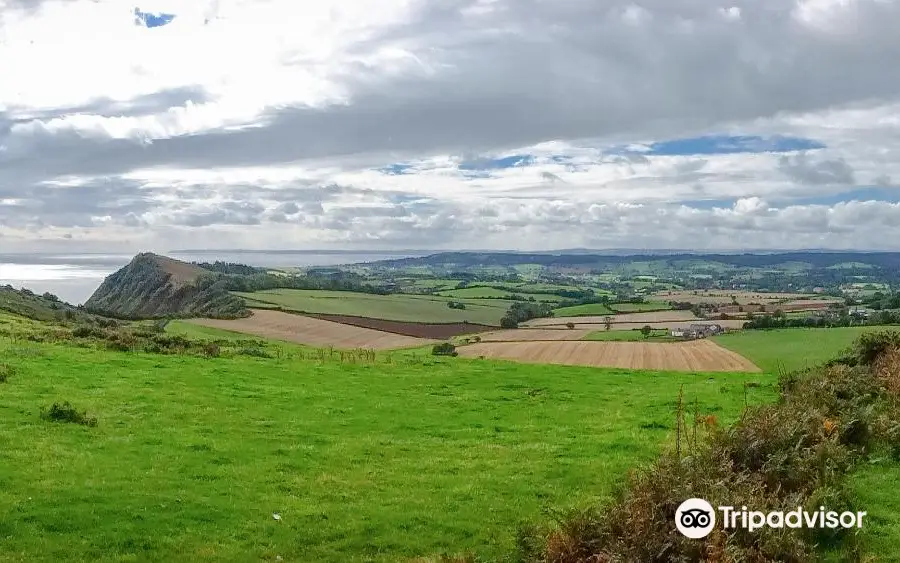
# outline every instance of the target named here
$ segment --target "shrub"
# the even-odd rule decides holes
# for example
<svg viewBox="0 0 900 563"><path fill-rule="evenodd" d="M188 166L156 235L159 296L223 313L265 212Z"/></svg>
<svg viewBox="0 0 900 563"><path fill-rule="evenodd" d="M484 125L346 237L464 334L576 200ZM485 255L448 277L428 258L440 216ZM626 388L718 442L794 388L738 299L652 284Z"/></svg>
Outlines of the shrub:
<svg viewBox="0 0 900 563"><path fill-rule="evenodd" d="M569 329L573 329L575 328L575 324L572 322L568 322L567 321L566 326Z"/></svg>
<svg viewBox="0 0 900 563"><path fill-rule="evenodd" d="M66 401L62 403L54 402L49 408L42 409L41 416L42 419L53 422L61 422L79 424L92 427L97 426L97 418L93 416L89 416L86 412L77 410L70 402Z"/></svg>
<svg viewBox="0 0 900 563"><path fill-rule="evenodd" d="M5 364L0 364L0 383L4 383L8 381L9 378L15 374L15 368L9 365L4 363Z"/></svg>
<svg viewBox="0 0 900 563"><path fill-rule="evenodd" d="M439 356L457 356L458 354L454 345L448 342L445 342L434 345L432 349L432 355Z"/></svg>
<svg viewBox="0 0 900 563"><path fill-rule="evenodd" d="M72 336L76 338L89 338L93 337L98 338L103 338L107 335L102 329L87 325L81 325L72 330Z"/></svg>
<svg viewBox="0 0 900 563"><path fill-rule="evenodd" d="M238 354L254 357L265 358L272 358L272 355L262 349L258 347L244 347L238 351Z"/></svg>
<svg viewBox="0 0 900 563"><path fill-rule="evenodd" d="M518 322L513 318L509 316L504 316L500 322L500 327L504 329L518 329Z"/></svg>
<svg viewBox="0 0 900 563"><path fill-rule="evenodd" d="M814 561L818 546L832 546L854 541L853 530L814 530L765 527L751 534L742 529L728 530L716 529L703 541L690 540L674 532L674 512L685 498L704 498L713 505L747 506L754 510L792 510L801 505L811 510L821 505L837 511L854 509L843 489L843 479L852 466L883 445L900 455L900 403L890 390L891 380L877 370L900 351L891 347L892 337L861 337L854 347L860 360L868 358L872 366L838 366L782 376L779 402L746 409L739 421L728 429L721 429L695 411L693 428L685 431L680 397L678 402L676 448L667 452L650 468L633 474L628 484L619 491L612 504L599 509L563 514L552 529L524 531L518 541L520 562L579 563L589 561Z"/></svg>
<svg viewBox="0 0 900 563"><path fill-rule="evenodd" d="M209 343L203 346L203 352L207 357L220 357L220 348L218 344L214 343Z"/></svg>

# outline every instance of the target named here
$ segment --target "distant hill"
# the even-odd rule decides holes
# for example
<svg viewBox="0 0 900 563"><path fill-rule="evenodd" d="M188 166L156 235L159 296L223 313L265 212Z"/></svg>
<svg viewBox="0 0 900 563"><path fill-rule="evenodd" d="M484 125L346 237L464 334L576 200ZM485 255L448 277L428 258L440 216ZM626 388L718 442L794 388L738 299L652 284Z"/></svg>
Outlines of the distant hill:
<svg viewBox="0 0 900 563"><path fill-rule="evenodd" d="M234 318L250 315L242 301L228 292L221 275L196 265L151 253L137 254L129 264L107 277L101 285L85 303L84 308L88 311L113 317L130 319L202 316L216 318Z"/></svg>
<svg viewBox="0 0 900 563"><path fill-rule="evenodd" d="M85 312L70 304L62 301L55 295L48 293L40 295L26 289L17 290L10 286L0 286L0 312L7 312L39 321L58 321L82 319L89 316Z"/></svg>

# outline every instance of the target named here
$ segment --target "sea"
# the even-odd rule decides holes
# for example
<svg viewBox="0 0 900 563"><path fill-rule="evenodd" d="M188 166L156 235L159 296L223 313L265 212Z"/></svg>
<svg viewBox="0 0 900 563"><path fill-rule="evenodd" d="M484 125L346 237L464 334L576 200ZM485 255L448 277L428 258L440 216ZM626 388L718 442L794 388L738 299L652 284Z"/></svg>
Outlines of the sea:
<svg viewBox="0 0 900 563"><path fill-rule="evenodd" d="M0 285L10 285L18 289L26 288L38 293L50 292L67 302L77 305L87 300L107 276L130 262L134 255L118 254L0 254ZM276 252L256 251L226 251L191 251L162 253L167 256L187 262L208 262L221 261L239 263L260 267L295 267L328 266L423 256L433 253L428 251L399 251L395 252L377 251L280 251Z"/></svg>

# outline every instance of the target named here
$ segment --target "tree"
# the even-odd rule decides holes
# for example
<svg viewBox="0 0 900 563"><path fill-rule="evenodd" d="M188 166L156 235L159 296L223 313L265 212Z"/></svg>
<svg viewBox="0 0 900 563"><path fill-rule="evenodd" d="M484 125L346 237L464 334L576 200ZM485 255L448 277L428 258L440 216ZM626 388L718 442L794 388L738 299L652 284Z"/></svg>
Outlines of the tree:
<svg viewBox="0 0 900 563"><path fill-rule="evenodd" d="M645 337L643 338L648 338L652 332L652 327L648 326L650 325L644 325L640 330L641 334Z"/></svg>
<svg viewBox="0 0 900 563"><path fill-rule="evenodd" d="M506 329L518 329L518 323L515 318L507 315L501 318L500 324L501 328Z"/></svg>
<svg viewBox="0 0 900 563"><path fill-rule="evenodd" d="M612 318L608 316L607 316L605 317L604 318L604 324L606 332L611 330Z"/></svg>

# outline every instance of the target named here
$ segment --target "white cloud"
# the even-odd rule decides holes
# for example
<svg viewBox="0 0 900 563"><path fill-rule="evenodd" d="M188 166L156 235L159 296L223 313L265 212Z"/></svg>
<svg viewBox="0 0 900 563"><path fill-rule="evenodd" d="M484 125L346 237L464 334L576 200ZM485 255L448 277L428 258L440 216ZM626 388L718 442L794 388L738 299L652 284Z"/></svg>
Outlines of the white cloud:
<svg viewBox="0 0 900 563"><path fill-rule="evenodd" d="M77 249L106 245L163 250L191 239L193 246L312 247L323 244L450 247L693 246L879 246L896 239L897 205L881 201L836 201L838 195L876 186L889 192L900 178L900 67L894 64L900 41L892 26L900 16L900 2L893 0L743 0L712 2L665 0L594 2L587 0L353 0L304 3L279 0L157 1L139 6L144 12L176 14L170 24L150 29L134 24L133 6L111 0L0 0L0 201L0 249L25 249L59 243ZM654 142L703 134L790 136L820 141L826 148L794 153L654 154ZM465 171L460 164L527 154L533 159L519 167ZM383 168L399 164L405 167L390 175Z"/></svg>

